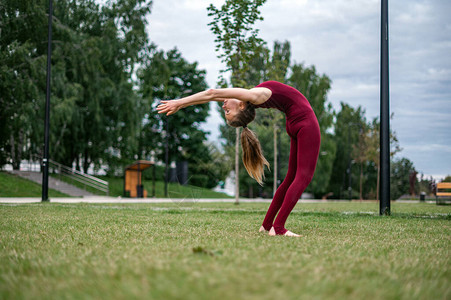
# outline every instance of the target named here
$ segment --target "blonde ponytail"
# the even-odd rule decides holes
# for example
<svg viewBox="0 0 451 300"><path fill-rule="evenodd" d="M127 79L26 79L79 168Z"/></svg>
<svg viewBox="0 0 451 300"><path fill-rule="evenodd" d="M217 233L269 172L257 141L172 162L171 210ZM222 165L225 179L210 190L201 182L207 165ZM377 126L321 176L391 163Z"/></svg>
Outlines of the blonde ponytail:
<svg viewBox="0 0 451 300"><path fill-rule="evenodd" d="M266 165L269 169L270 165L263 155L260 143L254 132L247 128L247 124L251 122L255 119L255 106L248 102L247 101L245 109L241 111L235 116L234 120L228 121L228 124L233 127L243 127L241 134L241 143L243 152L242 159L245 167L249 175L257 181L261 185L263 185L264 173L264 165Z"/></svg>
<svg viewBox="0 0 451 300"><path fill-rule="evenodd" d="M255 133L246 127L244 127L241 133L241 142L243 153L242 157L243 163L249 175L257 181L261 185L263 185L264 173L264 164L270 169L270 165L263 155L260 143Z"/></svg>

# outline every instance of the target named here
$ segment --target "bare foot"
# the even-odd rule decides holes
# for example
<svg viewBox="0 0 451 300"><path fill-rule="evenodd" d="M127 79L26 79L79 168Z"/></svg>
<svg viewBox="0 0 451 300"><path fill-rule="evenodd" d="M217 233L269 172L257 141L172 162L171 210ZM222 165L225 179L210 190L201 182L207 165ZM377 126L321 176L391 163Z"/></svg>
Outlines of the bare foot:
<svg viewBox="0 0 451 300"><path fill-rule="evenodd" d="M267 233L269 231L267 230L266 230L262 225L259 230L259 232Z"/></svg>
<svg viewBox="0 0 451 300"><path fill-rule="evenodd" d="M302 235L299 235L294 233L290 231L288 231L284 234L283 234L284 236L295 237L302 237ZM270 231L269 230L269 235L271 236L275 236L277 235L273 227L272 227Z"/></svg>

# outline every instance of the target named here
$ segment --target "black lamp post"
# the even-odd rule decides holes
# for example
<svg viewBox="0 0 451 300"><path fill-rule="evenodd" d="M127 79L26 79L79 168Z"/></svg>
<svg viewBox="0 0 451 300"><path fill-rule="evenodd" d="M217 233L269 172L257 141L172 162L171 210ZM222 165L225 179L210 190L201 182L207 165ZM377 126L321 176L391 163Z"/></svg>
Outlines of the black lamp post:
<svg viewBox="0 0 451 300"><path fill-rule="evenodd" d="M49 201L48 196L48 186L49 152L49 131L50 109L50 96L51 66L51 58L52 30L52 26L53 4L53 0L49 0L48 30L48 40L47 63L47 71L46 94L45 114L44 135L44 155L42 163L43 174L42 183L42 202Z"/></svg>
<svg viewBox="0 0 451 300"><path fill-rule="evenodd" d="M389 54L388 35L389 31L388 20L388 0L381 0L381 46L380 89L380 113L381 117L380 138L380 161L381 165L380 180L380 215L390 215L390 164L389 119Z"/></svg>

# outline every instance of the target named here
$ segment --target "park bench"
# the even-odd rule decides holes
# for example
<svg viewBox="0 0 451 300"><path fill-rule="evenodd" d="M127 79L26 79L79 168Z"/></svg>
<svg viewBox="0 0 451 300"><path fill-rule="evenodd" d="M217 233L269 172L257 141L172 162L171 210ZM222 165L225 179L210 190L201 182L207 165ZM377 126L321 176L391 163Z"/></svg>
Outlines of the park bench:
<svg viewBox="0 0 451 300"><path fill-rule="evenodd" d="M451 198L451 182L441 182L436 184L436 204L443 204L448 202Z"/></svg>

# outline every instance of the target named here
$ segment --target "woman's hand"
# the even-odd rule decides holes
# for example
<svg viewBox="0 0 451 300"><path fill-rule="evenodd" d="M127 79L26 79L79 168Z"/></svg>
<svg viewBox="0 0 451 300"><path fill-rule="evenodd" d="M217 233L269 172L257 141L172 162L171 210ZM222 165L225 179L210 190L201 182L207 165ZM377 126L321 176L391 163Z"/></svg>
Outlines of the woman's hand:
<svg viewBox="0 0 451 300"><path fill-rule="evenodd" d="M161 101L157 108L156 108L159 114L164 113L166 113L167 116L171 115L177 112L182 106L181 102L178 100L171 100L169 101Z"/></svg>

